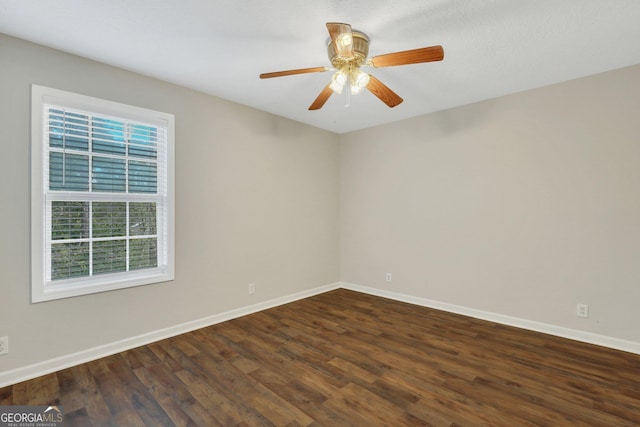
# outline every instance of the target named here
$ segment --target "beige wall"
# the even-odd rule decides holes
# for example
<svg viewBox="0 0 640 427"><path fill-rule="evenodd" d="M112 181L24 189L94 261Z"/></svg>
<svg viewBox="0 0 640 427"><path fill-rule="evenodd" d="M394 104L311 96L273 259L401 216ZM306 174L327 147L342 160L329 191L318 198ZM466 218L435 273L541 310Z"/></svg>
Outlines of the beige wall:
<svg viewBox="0 0 640 427"><path fill-rule="evenodd" d="M338 145L334 134L136 74L0 35L0 121L1 125L0 192L2 207L0 215L0 335L10 337L10 354L0 357L0 373L219 313L337 282L338 278ZM172 282L30 305L29 216L30 85L34 83L172 113L176 116L176 280ZM247 285L256 282L256 295L248 295Z"/></svg>
<svg viewBox="0 0 640 427"><path fill-rule="evenodd" d="M640 343L640 65L620 70L340 136L341 188L340 198L341 280L354 284L622 339ZM576 318L576 303L590 304L590 318ZM393 284L385 284L385 272L393 272Z"/></svg>

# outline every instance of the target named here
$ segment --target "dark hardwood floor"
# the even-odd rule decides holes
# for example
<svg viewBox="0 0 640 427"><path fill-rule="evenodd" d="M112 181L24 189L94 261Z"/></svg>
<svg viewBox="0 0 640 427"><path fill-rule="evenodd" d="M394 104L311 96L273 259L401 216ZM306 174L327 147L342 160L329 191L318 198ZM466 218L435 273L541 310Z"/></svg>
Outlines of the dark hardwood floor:
<svg viewBox="0 0 640 427"><path fill-rule="evenodd" d="M572 425L625 426L640 425L640 356L344 290L337 290L189 333L1 389L0 405L63 405L67 426L290 426L467 425L471 426Z"/></svg>

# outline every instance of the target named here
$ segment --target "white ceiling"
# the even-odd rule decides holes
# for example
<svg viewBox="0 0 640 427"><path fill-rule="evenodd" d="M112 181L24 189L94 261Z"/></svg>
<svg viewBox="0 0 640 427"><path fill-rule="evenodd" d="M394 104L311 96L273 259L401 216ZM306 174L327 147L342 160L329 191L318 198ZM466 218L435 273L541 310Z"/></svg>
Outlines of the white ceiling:
<svg viewBox="0 0 640 427"><path fill-rule="evenodd" d="M338 133L347 132L640 63L640 0L253 0L0 0L0 32L167 81ZM391 110L368 91L352 97L350 108L346 109L344 95L333 95L320 111L307 111L308 107L331 78L331 72L259 80L259 73L296 68L330 66L326 52L328 36L325 22L346 22L370 36L370 56L440 44L445 50L445 61L377 69L369 71L406 100Z"/></svg>

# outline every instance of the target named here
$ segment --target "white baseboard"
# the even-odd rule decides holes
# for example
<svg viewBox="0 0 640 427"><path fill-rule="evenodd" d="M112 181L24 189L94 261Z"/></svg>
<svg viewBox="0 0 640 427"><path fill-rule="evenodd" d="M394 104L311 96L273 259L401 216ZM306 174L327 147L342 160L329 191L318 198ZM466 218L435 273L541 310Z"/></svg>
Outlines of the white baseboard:
<svg viewBox="0 0 640 427"><path fill-rule="evenodd" d="M561 337L637 354L640 354L640 343L586 332L470 308L394 292L343 282L338 282L308 290L203 318L81 351L23 367L0 373L0 388L44 375L154 342L257 312L340 288L346 289L440 310Z"/></svg>
<svg viewBox="0 0 640 427"><path fill-rule="evenodd" d="M188 322L110 343L23 367L18 368L0 373L0 388L31 379L57 371L151 343L250 314L340 288L339 282L323 286L270 300Z"/></svg>
<svg viewBox="0 0 640 427"><path fill-rule="evenodd" d="M340 282L340 287L346 289L417 305L436 309L502 324L552 335L632 353L640 354L640 343L563 327L499 314L422 298L344 282Z"/></svg>

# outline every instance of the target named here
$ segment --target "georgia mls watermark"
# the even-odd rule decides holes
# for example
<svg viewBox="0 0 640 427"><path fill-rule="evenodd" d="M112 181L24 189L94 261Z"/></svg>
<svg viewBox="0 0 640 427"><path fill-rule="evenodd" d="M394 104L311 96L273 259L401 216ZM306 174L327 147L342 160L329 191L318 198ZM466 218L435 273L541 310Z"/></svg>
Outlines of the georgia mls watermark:
<svg viewBox="0 0 640 427"><path fill-rule="evenodd" d="M62 407L58 406L0 406L0 427L62 427L64 424L64 417Z"/></svg>

